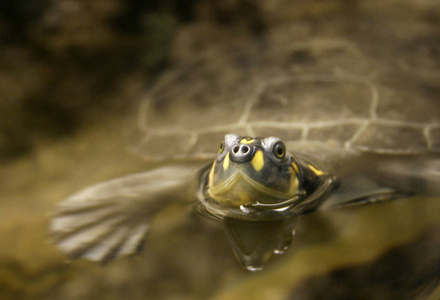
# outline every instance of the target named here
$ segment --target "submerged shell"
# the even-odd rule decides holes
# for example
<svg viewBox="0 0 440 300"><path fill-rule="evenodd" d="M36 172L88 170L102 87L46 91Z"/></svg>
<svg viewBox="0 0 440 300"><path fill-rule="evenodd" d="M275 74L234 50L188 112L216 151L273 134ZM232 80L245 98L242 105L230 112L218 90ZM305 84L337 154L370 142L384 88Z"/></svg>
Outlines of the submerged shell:
<svg viewBox="0 0 440 300"><path fill-rule="evenodd" d="M192 103L188 104L167 103L161 109L160 104L151 99L143 107L145 135L141 141L138 151L149 156L163 155L178 156L210 156L215 153L218 144L225 134L232 132L250 136L279 136L287 142L301 140L324 142L332 146L352 147L375 152L406 153L418 153L428 151L439 151L438 137L440 133L440 106L431 99L421 100L417 98L407 99L405 91L396 89L392 96L382 98L378 86L365 79L333 76L316 76L309 78L290 78L269 81L256 88L262 90L251 99L233 99L229 97L222 101L210 103L209 108ZM416 108L417 112L405 112L407 105Z"/></svg>
<svg viewBox="0 0 440 300"><path fill-rule="evenodd" d="M304 141L314 141L342 149L347 148L380 153L405 154L440 151L440 103L437 97L440 86L440 73L430 70L414 70L390 60L374 56L374 52L353 41L343 39L330 42L316 40L306 44L283 45L272 42L261 49L261 42L243 42L246 51L223 49L223 61L217 62L219 56L202 57L196 62L189 62L164 76L150 93L141 107L138 120L139 134L134 150L146 158L189 158L212 157L224 135L228 133L235 133L245 136L278 136L287 142ZM301 53L309 58L298 57ZM304 59L312 61L304 63Z"/></svg>

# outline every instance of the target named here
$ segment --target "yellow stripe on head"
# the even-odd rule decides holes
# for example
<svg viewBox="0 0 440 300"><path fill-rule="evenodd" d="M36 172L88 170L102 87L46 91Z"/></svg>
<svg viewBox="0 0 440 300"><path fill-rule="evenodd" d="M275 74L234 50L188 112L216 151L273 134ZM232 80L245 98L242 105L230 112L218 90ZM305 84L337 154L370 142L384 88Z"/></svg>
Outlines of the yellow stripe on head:
<svg viewBox="0 0 440 300"><path fill-rule="evenodd" d="M229 165L229 151L224 159L223 164L223 169L226 170L228 169Z"/></svg>
<svg viewBox="0 0 440 300"><path fill-rule="evenodd" d="M262 151L261 150L257 150L252 160L252 165L257 172L261 170L263 168L264 164L264 156Z"/></svg>
<svg viewBox="0 0 440 300"><path fill-rule="evenodd" d="M295 170L296 174L299 174L299 169L296 163L295 162L291 162L293 163L291 164L293 169Z"/></svg>
<svg viewBox="0 0 440 300"><path fill-rule="evenodd" d="M240 140L240 143L243 144L250 144L254 142L256 140L254 139L246 139L244 138Z"/></svg>
<svg viewBox="0 0 440 300"><path fill-rule="evenodd" d="M214 172L216 164L216 162L215 160L211 168L209 175L209 186L212 187L213 185L214 176Z"/></svg>
<svg viewBox="0 0 440 300"><path fill-rule="evenodd" d="M290 194L294 194L298 191L299 181L297 175L299 173L294 173L296 174L291 174L290 181L289 195Z"/></svg>
<svg viewBox="0 0 440 300"><path fill-rule="evenodd" d="M318 176L324 175L326 173L322 171L313 166L313 165L310 164L308 165L311 170Z"/></svg>

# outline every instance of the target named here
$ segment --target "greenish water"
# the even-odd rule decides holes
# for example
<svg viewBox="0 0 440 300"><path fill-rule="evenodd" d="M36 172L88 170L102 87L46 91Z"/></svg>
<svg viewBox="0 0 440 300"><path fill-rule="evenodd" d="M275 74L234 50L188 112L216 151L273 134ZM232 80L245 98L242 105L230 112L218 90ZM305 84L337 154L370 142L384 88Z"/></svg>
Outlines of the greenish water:
<svg viewBox="0 0 440 300"><path fill-rule="evenodd" d="M209 296L218 299L288 299L300 290L302 295L308 290L307 279L321 278L340 268L355 268L371 264L393 249L399 249L409 244L418 244L425 235L424 252L416 251L407 253L402 258L423 262L429 248L433 262L439 257L438 247L440 216L440 202L438 198L424 198L418 197L370 206L317 213L299 218L290 249L283 254L272 257L264 271L254 273L246 271L238 262L231 249L220 222L202 218L178 204L170 207L155 218L151 235L147 239L143 252L138 256L119 260L107 266L82 261L66 264L66 257L53 245L47 242L48 214L59 200L88 185L125 174L143 170L146 166L124 151L126 141L110 138L126 128L115 129L116 120L109 120L101 126L86 129L75 138L41 146L33 155L1 168L1 184L3 195L0 205L0 238L2 246L0 250L0 298L91 299L98 297L109 299L129 298L134 299L156 298L161 299L201 299ZM391 278L402 274L393 274L392 270L386 277L392 285Z"/></svg>

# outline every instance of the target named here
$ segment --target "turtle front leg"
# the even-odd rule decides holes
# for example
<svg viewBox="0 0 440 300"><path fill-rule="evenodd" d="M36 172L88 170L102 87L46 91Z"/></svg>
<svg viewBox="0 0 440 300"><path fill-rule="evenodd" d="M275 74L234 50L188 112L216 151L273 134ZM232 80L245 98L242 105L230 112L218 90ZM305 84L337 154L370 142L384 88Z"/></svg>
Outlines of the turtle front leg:
<svg viewBox="0 0 440 300"><path fill-rule="evenodd" d="M73 258L82 258L105 263L122 256L138 253L150 228L149 223L152 217L171 203L175 201L190 201L194 192L193 187L195 183L196 169L185 166L168 166L151 170L143 173L135 174L101 183L86 189L60 202L52 217L50 225L50 233L58 248Z"/></svg>

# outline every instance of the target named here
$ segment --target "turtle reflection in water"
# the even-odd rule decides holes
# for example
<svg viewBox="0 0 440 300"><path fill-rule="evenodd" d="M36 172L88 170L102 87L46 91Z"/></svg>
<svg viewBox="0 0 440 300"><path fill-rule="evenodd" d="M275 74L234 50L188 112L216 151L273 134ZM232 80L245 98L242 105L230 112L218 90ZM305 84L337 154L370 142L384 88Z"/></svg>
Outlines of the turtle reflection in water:
<svg viewBox="0 0 440 300"><path fill-rule="evenodd" d="M141 113L146 137L143 141L148 151L154 151L154 146L160 146L163 151L176 150L168 158L186 155L187 164L171 163L151 170L102 183L84 190L61 202L53 217L50 228L53 237L59 248L71 257L106 262L118 257L138 252L149 230L149 223L153 216L175 201L187 202L203 215L222 220L226 235L239 261L249 270L260 270L273 254L282 253L290 246L297 216L321 209L364 204L399 198L413 194L440 195L439 148L435 140L440 128L435 118L439 109L435 99L424 99L423 106L416 112L421 122L412 121L409 111L398 114L400 120L395 120L385 99L380 99L385 105L380 107L377 91L373 89L367 100L360 98L357 89L340 89L357 92L350 96L357 101L348 101L344 96L329 100L331 85L358 85L360 81L352 81L342 78L332 79L316 77L314 86L321 86L321 94L312 96L310 102L302 101L288 88L297 84L300 79L279 81L265 87L258 96L233 103L234 110L230 114L234 117L238 106L242 108L235 121L221 126L215 124L210 128L175 129L161 123L167 122L163 103L146 102ZM214 160L207 159L213 136L220 141L224 136ZM226 101L215 105L216 113L223 113L230 103ZM172 103L168 103L173 119L176 115ZM208 111L195 111L201 116L209 115ZM188 141L180 143L179 137L187 137ZM229 132L244 132L243 137ZM312 94L320 89L309 89Z"/></svg>

